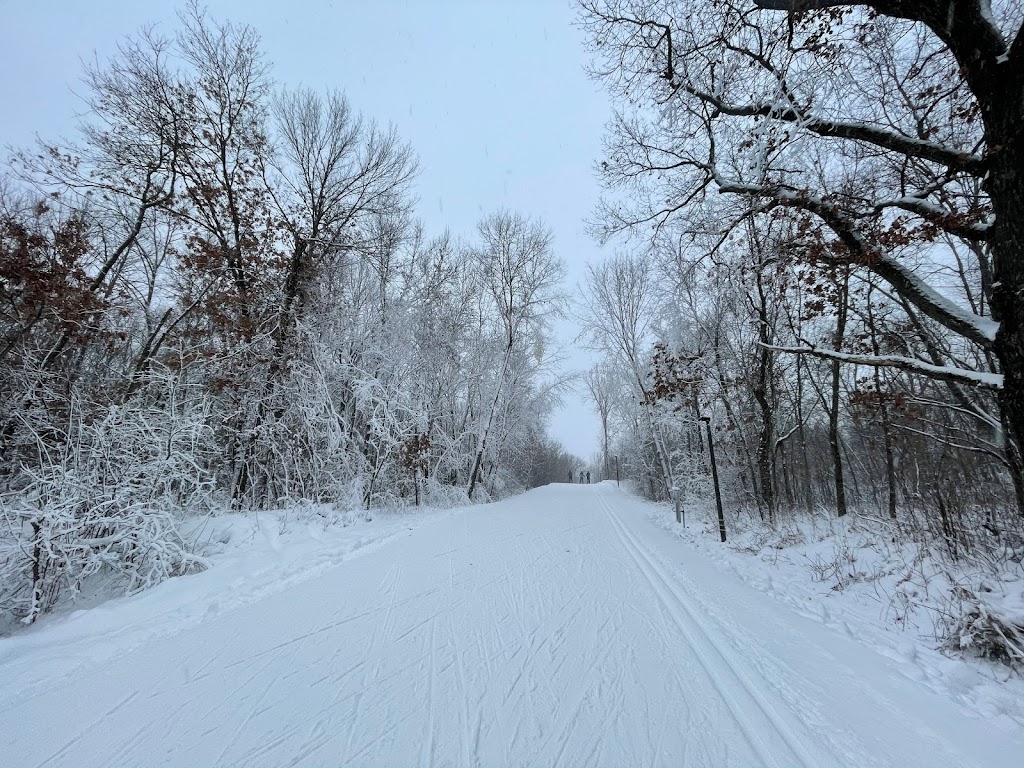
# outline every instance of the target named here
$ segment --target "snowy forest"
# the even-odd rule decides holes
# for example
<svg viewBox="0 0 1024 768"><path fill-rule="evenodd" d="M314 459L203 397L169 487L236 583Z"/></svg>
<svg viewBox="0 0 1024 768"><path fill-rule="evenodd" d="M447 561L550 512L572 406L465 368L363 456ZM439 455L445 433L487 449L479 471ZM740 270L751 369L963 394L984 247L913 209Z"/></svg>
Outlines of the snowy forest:
<svg viewBox="0 0 1024 768"><path fill-rule="evenodd" d="M320 93L275 83L255 30L188 7L173 34L148 29L123 40L115 57L86 66L80 91L85 107L76 136L13 151L0 181L1 416L0 421L0 610L28 623L101 572L130 592L200 566L178 524L213 512L330 503L346 509L477 503L574 476L583 464L548 435L547 418L568 391L588 398L601 429L591 468L597 480L619 476L652 500L699 507L719 496L726 528L858 515L890 539L916 543L952 563L978 556L1002 570L1024 558L1024 196L1022 5L1014 0L959 2L788 0L580 0L578 7L589 71L617 107L594 168L605 195L588 225L603 250L573 293L548 225L528 212L496 210L469 232L435 231L416 215L416 149L337 92ZM566 372L554 350L566 341L584 344L601 359L589 372ZM555 339L554 322L569 315L584 329L575 340Z"/></svg>
<svg viewBox="0 0 1024 768"><path fill-rule="evenodd" d="M594 220L595 235L615 253L590 267L581 303L590 341L604 356L584 379L603 428L603 461L620 454L645 495L686 504L712 499L709 441L713 439L727 512L770 528L781 520L840 517L855 509L883 537L917 544L951 562L987 562L998 572L1014 571L1024 555L1024 357L1024 143L1024 40L1019 2L833 2L829 0L722 0L701 4L655 0L583 0L582 20L591 54L591 71L619 104L598 170L607 194ZM1024 661L1020 627L1014 636L999 653Z"/></svg>
<svg viewBox="0 0 1024 768"><path fill-rule="evenodd" d="M129 592L194 567L188 544L176 533L179 520L221 509L257 510L309 501L351 508L482 501L554 479L537 473L568 459L545 435L544 422L566 377L551 367L548 320L564 310L561 264L546 224L517 212L497 211L482 218L476 232L430 234L414 214L417 155L394 130L359 112L343 95L274 86L254 28L213 19L193 5L172 37L149 30L123 41L115 58L88 67L83 80L86 113L76 137L15 152L0 182L1 399L0 466L3 526L0 535L0 610L29 621L95 573L113 574Z"/></svg>
<svg viewBox="0 0 1024 768"><path fill-rule="evenodd" d="M929 3L869 3L866 11L840 3L802 3L813 10L791 16L787 26L762 10L780 3L716 2L700 13L687 4L627 0L584 4L596 73L624 106L609 131L601 176L609 193L594 224L599 237L618 246L613 256L591 267L584 289L584 315L591 339L606 355L585 381L605 428L605 453L621 453L648 482L646 491L657 498L702 491L706 451L701 419L710 419L732 493L768 521L799 509L843 516L851 507L875 509L898 524L928 528L951 546L992 546L1002 535L1019 536L1024 497L1020 450L1024 428L1016 320L1022 309L1018 286L1020 182L998 181L1019 166L1020 99L1010 104L993 90L997 67L1010 56L1006 35L1021 24L1019 3L996 3L1000 15L932 22ZM961 34L974 43L982 33L990 45L983 61L968 63L958 47Z"/></svg>
<svg viewBox="0 0 1024 768"><path fill-rule="evenodd" d="M1019 767L1024 749L1024 0L292 0L289 4L194 0L163 6L111 0L96 4L13 3L1 11L0 156L0 763L6 766L590 766Z"/></svg>

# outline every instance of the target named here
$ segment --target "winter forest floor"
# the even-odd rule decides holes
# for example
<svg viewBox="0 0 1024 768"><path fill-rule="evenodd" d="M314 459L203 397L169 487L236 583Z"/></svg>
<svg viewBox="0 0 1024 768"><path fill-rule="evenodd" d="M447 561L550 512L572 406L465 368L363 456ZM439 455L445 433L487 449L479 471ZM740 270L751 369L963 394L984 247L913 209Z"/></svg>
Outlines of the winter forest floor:
<svg viewBox="0 0 1024 768"><path fill-rule="evenodd" d="M944 657L913 620L892 621L889 577L858 579L838 590L828 578L808 579L825 560L813 532L768 558L763 543L742 534L724 548L704 528L704 516L681 531L665 507L648 504L607 483L588 486L552 485L493 504L452 511L386 516L345 528L326 528L264 514L258 527L211 523L212 568L139 594L43 621L0 642L0 760L4 766L474 766L1020 766L1024 747L1022 680L997 665ZM833 533L852 541L856 531Z"/></svg>

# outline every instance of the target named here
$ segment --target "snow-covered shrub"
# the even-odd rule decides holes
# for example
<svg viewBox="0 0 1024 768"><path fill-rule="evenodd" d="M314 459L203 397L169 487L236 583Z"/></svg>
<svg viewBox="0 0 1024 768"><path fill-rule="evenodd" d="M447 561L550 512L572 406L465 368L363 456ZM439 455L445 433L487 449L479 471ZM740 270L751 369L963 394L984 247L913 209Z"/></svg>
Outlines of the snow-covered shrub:
<svg viewBox="0 0 1024 768"><path fill-rule="evenodd" d="M130 593L144 589L173 576L199 569L201 565L178 532L178 523L169 510L155 508L139 503L119 504L117 499L90 499L88 493L77 492L37 498L38 507L25 498L3 506L1 514L6 532L0 551L0 611L28 623L51 608L61 598L73 600L90 577L103 576L119 591Z"/></svg>
<svg viewBox="0 0 1024 768"><path fill-rule="evenodd" d="M446 509L463 506L469 503L465 488L460 485L452 485L438 482L433 478L429 478L422 483L423 503L427 506Z"/></svg>
<svg viewBox="0 0 1024 768"><path fill-rule="evenodd" d="M39 466L22 470L20 484L0 498L0 615L29 623L62 600L74 600L87 581L103 580L109 589L131 593L153 585L169 577L202 567L177 529L181 515L207 510L212 483L196 460L207 432L200 419L174 408L150 409L140 404L132 407L110 407L103 418L91 422L81 416L81 408L73 410L65 431L56 442L39 436Z"/></svg>
<svg viewBox="0 0 1024 768"><path fill-rule="evenodd" d="M826 554L816 553L807 558L808 565L814 574L816 581L829 583L833 581L832 590L843 590L849 583L866 579L866 574L858 568L857 553L844 538L837 537Z"/></svg>

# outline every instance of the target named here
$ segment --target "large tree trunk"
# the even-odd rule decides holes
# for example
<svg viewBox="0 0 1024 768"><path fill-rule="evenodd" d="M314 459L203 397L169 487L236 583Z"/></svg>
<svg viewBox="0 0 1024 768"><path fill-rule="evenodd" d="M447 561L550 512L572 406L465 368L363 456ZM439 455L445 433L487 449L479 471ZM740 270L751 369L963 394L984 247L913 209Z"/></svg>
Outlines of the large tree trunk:
<svg viewBox="0 0 1024 768"><path fill-rule="evenodd" d="M1004 379L1000 400L1013 444L1009 451L1019 456L1024 442L1024 137L1020 128L1024 121L1024 95L1019 86L1006 96L1008 103L997 126L990 127L989 139L991 168L986 184L996 216L991 239L994 278L992 306L994 316L1000 323L994 347ZM1015 483L1020 497L1021 477L1014 477ZM1018 512L1024 516L1024 508Z"/></svg>
<svg viewBox="0 0 1024 768"><path fill-rule="evenodd" d="M483 431L480 437L467 489L467 497L471 499L480 480L483 460L498 404L510 363L512 351L512 340L510 339L507 346L502 367Z"/></svg>
<svg viewBox="0 0 1024 768"><path fill-rule="evenodd" d="M774 415L772 407L766 395L764 380L767 364L765 360L771 353L763 348L759 355L759 383L754 393L761 412L761 427L759 434L757 453L757 461L760 493L768 515L769 522L775 524L776 504L774 482Z"/></svg>
<svg viewBox="0 0 1024 768"><path fill-rule="evenodd" d="M807 444L807 438L803 408L803 356L798 355L796 362L796 404L797 434L800 453L802 476L801 480L802 488L802 495L805 508L808 513L813 509L813 494L810 465Z"/></svg>
<svg viewBox="0 0 1024 768"><path fill-rule="evenodd" d="M757 457L760 493L768 514L768 519L771 524L775 523L776 506L774 475L774 407L768 391L772 384L772 373L774 358L774 352L768 348L772 342L772 331L767 312L767 301L760 271L757 275L757 284L759 304L757 308L758 316L758 329L760 345L757 357L757 368L753 394L760 410L761 424L757 452Z"/></svg>
<svg viewBox="0 0 1024 768"><path fill-rule="evenodd" d="M609 415L606 409L600 413L602 425L602 444L604 468L603 479L610 479L609 448Z"/></svg>

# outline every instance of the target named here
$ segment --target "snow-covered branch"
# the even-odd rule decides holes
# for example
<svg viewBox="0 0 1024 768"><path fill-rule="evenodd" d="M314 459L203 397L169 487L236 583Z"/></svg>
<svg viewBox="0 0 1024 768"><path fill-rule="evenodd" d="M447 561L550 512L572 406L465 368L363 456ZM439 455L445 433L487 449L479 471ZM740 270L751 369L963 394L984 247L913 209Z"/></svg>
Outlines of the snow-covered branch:
<svg viewBox="0 0 1024 768"><path fill-rule="evenodd" d="M990 389L1001 389L1003 384L1003 376L999 374L969 370L950 366L939 366L903 356L858 354L838 352L813 346L796 347L763 345L773 351L790 354L802 354L843 363L879 367L890 367L925 376L936 380L949 381Z"/></svg>
<svg viewBox="0 0 1024 768"><path fill-rule="evenodd" d="M874 211L879 212L887 208L897 208L912 213L933 224L952 235L974 242L982 242L988 239L992 228L990 222L975 222L964 219L963 215L949 211L922 197L905 196L895 199L882 201L875 204Z"/></svg>
<svg viewBox="0 0 1024 768"><path fill-rule="evenodd" d="M788 103L762 103L734 104L715 94L704 91L685 81L674 84L675 89L684 91L714 108L718 113L736 117L763 117L794 124L803 129L820 136L852 140L866 143L910 157L919 158L968 173L979 174L984 173L984 160L980 155L951 148L939 143L906 135L864 122L830 120L803 113Z"/></svg>
<svg viewBox="0 0 1024 768"><path fill-rule="evenodd" d="M720 192L764 197L776 200L783 205L808 211L815 214L827 224L845 245L856 263L861 264L891 285L897 292L931 319L985 348L992 348L999 324L987 317L976 315L939 293L911 270L873 244L848 216L826 201L804 190L728 180L713 170Z"/></svg>

